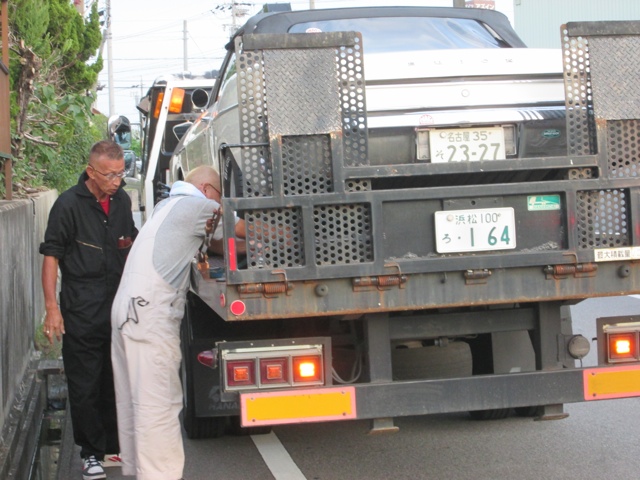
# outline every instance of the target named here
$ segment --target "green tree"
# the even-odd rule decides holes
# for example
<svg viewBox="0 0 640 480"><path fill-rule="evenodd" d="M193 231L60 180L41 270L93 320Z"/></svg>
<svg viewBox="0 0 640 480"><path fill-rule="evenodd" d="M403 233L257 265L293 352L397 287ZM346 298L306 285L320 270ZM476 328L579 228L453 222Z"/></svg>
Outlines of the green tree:
<svg viewBox="0 0 640 480"><path fill-rule="evenodd" d="M12 153L14 157L14 183L19 189L18 194L44 186L63 190L75 183L87 160L88 152L92 143L106 136L106 117L92 115L91 107L95 100L95 87L98 75L103 65L101 56L96 56L102 38L96 2L87 18L83 19L68 0L16 0L10 3L10 57ZM1 190L4 182L0 182L0 196L5 193Z"/></svg>

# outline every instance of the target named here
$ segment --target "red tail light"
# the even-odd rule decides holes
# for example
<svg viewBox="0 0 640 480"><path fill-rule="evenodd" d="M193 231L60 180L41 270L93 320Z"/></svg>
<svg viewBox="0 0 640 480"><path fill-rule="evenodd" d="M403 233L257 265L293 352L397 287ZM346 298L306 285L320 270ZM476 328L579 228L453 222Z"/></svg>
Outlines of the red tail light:
<svg viewBox="0 0 640 480"><path fill-rule="evenodd" d="M226 363L226 376L229 386L251 386L255 385L255 363L251 360L236 360L234 361L230 361Z"/></svg>
<svg viewBox="0 0 640 480"><path fill-rule="evenodd" d="M216 343L221 364L221 383L224 391L244 391L258 389L319 386L331 383L331 376L326 377L326 372L331 366L330 347L330 339L326 337L311 337L313 338L279 339Z"/></svg>

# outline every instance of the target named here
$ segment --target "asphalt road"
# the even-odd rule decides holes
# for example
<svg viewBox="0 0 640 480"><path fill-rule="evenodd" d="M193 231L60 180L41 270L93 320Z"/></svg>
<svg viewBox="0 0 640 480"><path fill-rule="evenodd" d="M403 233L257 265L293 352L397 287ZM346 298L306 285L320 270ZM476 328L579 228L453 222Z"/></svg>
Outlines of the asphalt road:
<svg viewBox="0 0 640 480"><path fill-rule="evenodd" d="M359 421L275 427L271 435L258 437L227 437L209 440L185 440L187 463L184 476L188 480L224 479L229 480L263 479L292 480L384 479L520 480L559 479L601 480L608 478L636 479L640 477L640 399L627 399L566 405L564 410L571 415L560 421L534 421L528 418L513 417L496 421L473 421L464 413L395 419L400 430L397 434L368 435L368 421ZM631 297L587 300L571 308L575 331L590 339L595 336L595 317L640 314L640 299ZM120 476L118 467L106 469L110 480L133 478ZM584 361L585 366L596 364L595 345Z"/></svg>

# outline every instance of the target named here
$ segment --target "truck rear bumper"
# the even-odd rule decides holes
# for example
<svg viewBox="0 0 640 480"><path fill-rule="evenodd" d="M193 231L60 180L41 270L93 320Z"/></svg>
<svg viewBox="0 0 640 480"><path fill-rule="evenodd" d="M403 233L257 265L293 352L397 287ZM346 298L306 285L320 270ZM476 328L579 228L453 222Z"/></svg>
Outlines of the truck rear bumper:
<svg viewBox="0 0 640 480"><path fill-rule="evenodd" d="M249 426L312 422L333 421L345 419L372 419L454 412L549 405L640 396L640 364L619 367L604 367L477 376L464 378L397 382L382 382L373 384L318 388L313 390L245 393L240 395L242 426ZM284 398L288 408L281 408Z"/></svg>

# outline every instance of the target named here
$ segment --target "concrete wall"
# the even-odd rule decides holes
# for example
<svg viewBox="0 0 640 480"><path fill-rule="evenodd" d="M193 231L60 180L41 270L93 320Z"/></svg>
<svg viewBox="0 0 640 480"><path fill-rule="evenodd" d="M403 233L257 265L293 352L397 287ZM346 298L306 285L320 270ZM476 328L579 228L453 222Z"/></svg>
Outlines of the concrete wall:
<svg viewBox="0 0 640 480"><path fill-rule="evenodd" d="M26 200L0 201L0 432L1 432L34 352L33 341L35 328L42 322L44 311L44 302L41 285L41 272L42 256L37 252L43 237L50 208L57 197L56 191L49 191Z"/></svg>

